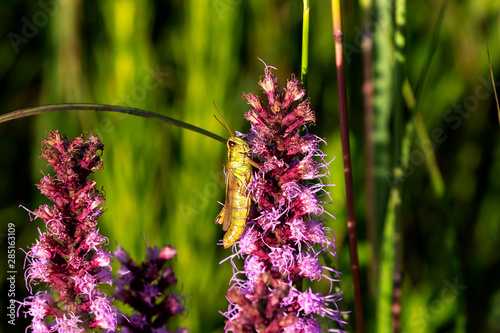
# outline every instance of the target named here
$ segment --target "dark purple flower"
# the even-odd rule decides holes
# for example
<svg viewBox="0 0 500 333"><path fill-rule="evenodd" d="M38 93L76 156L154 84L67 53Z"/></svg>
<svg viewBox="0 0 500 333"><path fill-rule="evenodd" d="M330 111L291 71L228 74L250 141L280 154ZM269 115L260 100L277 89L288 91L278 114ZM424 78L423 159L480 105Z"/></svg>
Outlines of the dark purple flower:
<svg viewBox="0 0 500 333"><path fill-rule="evenodd" d="M341 318L342 313L337 307L336 302L342 299L340 292L327 295L311 290L300 291L304 279L315 281L325 277L332 282L337 280L327 275L328 270L338 277L340 273L319 263L319 257L325 255L336 256L332 231L325 226L324 207L320 197L328 194L320 178L328 175L328 164L325 160L325 155L318 146L323 140L307 132L307 125L314 124L316 119L308 98L304 101L305 89L293 74L285 89L281 90L278 81L271 71L270 67L266 67L265 74L259 82L269 102L263 103L257 95L249 94L242 95L252 107L244 116L251 124L251 131L245 136L260 167L248 187L257 208L257 217L249 221L247 228L236 246L237 250L233 257L242 255L245 260L243 271L239 271L234 264L233 285L228 293L229 309L224 315L228 318L226 325L226 332L337 332L341 330L332 327L333 322L342 328L346 322ZM239 277L245 274L245 279Z"/></svg>
<svg viewBox="0 0 500 333"><path fill-rule="evenodd" d="M57 131L52 131L42 143L42 155L55 172L55 176L45 175L37 188L55 204L42 206L34 212L35 217L41 218L46 225L46 232L40 232L40 237L27 254L29 265L26 271L26 282L31 293L31 285L45 283L49 291L39 291L34 295L25 299L23 305L29 307L28 312L33 318L30 328L35 332L84 332L94 327L108 331L114 331L116 326L116 309L111 304L111 299L98 289L98 284L111 283L110 272L111 253L101 247L108 240L101 236L96 228L97 218L102 214L103 194L95 189L95 182L87 178L90 174L102 167L101 155L103 148L101 141L93 135L86 142L81 136L71 141Z"/></svg>
<svg viewBox="0 0 500 333"><path fill-rule="evenodd" d="M166 265L176 254L175 248L167 245L160 249L156 247L147 247L146 261L140 265L136 264L120 246L115 252L115 256L121 264L118 276L115 280L116 288L114 295L116 299L134 308L134 313L128 318L122 315L118 319L118 325L122 327L122 332L168 333L166 326L168 319L175 315L183 313L185 309L182 305L183 298L173 292L168 293L168 288L173 286L178 282L171 267ZM187 329L181 328L174 331L178 333L186 333Z"/></svg>

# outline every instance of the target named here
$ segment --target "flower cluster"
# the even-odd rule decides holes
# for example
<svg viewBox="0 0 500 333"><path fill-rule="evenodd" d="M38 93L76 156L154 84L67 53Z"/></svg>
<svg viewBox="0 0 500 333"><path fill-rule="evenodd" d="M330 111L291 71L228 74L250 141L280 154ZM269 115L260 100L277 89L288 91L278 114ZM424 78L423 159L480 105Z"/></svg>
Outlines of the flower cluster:
<svg viewBox="0 0 500 333"><path fill-rule="evenodd" d="M49 291L40 291L24 300L23 305L29 307L28 312L33 318L30 327L34 332L84 332L96 328L114 332L116 325L116 308L111 305L111 299L97 288L99 284L107 283L111 284L111 253L100 246L108 241L100 235L97 227L97 219L101 214L105 196L95 189L95 182L86 178L92 173L102 167L101 155L103 148L101 141L93 135L86 142L81 136L71 141L57 131L52 131L42 143L42 156L55 171L55 176L45 175L37 186L43 194L53 202L53 206L43 205L32 213L42 219L46 226L46 232L40 232L40 238L31 247L27 255L29 266L26 271L26 281L32 294L31 285L42 283L48 285Z"/></svg>
<svg viewBox="0 0 500 333"><path fill-rule="evenodd" d="M244 116L251 124L251 132L245 136L254 154L262 163L248 189L258 209L257 217L250 221L238 244L239 249L232 257L241 255L245 258L244 271L239 271L233 263L235 274L233 278L234 283L228 294L229 309L224 315L228 318L225 331L240 332L320 332L324 331L335 332L340 330L330 327L332 321L341 327L345 324L335 303L343 298L338 292L326 296L311 289L300 291L304 278L313 281L326 277L332 282L334 278L328 276L325 271L330 271L333 276L339 276L339 272L320 264L319 257L324 254L336 256L331 229L325 227L323 202L318 199L322 195L329 195L320 179L328 174L328 166L318 144L324 140L308 133L305 125L314 124L315 116L310 107L309 99L304 100L305 90L298 79L292 76L283 92L270 68L266 66L266 71L259 83L267 97L268 103L264 104L258 96L251 94L242 95L252 107ZM239 278L240 274L244 274L246 278Z"/></svg>
<svg viewBox="0 0 500 333"><path fill-rule="evenodd" d="M238 312L238 320L229 321L226 330L237 332L279 332L281 328L288 327L297 321L296 315L285 312L287 311L280 305L289 294L290 287L288 285L279 283L274 279L270 273L264 273L259 276L251 297L237 288L232 288L228 293L228 299L234 304L238 306L232 309ZM255 327L255 330L250 329Z"/></svg>
<svg viewBox="0 0 500 333"><path fill-rule="evenodd" d="M127 318L123 316L118 317L118 323L124 333L140 332L151 333L167 333L166 326L168 319L175 315L184 312L180 296L172 292L166 295L167 289L178 282L171 267L166 265L177 253L173 247L164 245L163 249L147 247L146 261L139 265L134 262L126 252L120 246L114 254L116 258L121 264L118 277L115 281L116 287L114 295L116 299L132 307L135 312ZM186 333L187 329L181 328L174 332L178 333Z"/></svg>

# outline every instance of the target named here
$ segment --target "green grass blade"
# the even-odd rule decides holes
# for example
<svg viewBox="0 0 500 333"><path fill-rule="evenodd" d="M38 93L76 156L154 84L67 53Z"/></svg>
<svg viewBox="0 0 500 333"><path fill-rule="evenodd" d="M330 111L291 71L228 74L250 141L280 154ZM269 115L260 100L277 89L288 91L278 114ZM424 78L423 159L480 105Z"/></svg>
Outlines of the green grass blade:
<svg viewBox="0 0 500 333"><path fill-rule="evenodd" d="M392 332L391 317L391 304L393 289L393 281L392 277L394 270L395 259L396 217L396 213L397 207L401 205L401 199L399 190L397 188L393 188L390 193L386 217L384 225L383 237L380 258L380 268L379 291L377 302L376 325L375 332L381 333L384 332Z"/></svg>
<svg viewBox="0 0 500 333"><path fill-rule="evenodd" d="M407 125L403 147L402 161L404 161L403 170L406 170L408 163L413 132L416 130L417 136L420 142L424 143L428 143L432 142L428 134L425 124L419 111L413 112L416 102L414 94L408 80L403 83L403 92L406 103L412 114L414 114L413 120L410 120ZM425 159L427 170L429 174L433 191L437 198L442 198L444 194L445 188L443 177L437 163L436 155L432 145L425 145Z"/></svg>
<svg viewBox="0 0 500 333"><path fill-rule="evenodd" d="M427 170L429 174L431 182L431 185L435 194L439 198L443 198L444 194L445 186L442 174L437 162L435 151L432 145L425 145L425 153L426 157L425 159ZM418 139L423 143L428 143L432 142L428 134L428 131L420 113L417 113L414 119L414 124L416 131Z"/></svg>
<svg viewBox="0 0 500 333"><path fill-rule="evenodd" d="M394 157L397 162L393 161L395 166L393 178L398 179L402 173L402 168L399 156L401 155L402 141L402 134L404 130L404 113L402 93L403 82L405 77L406 59L406 0L397 0L395 3L395 29L394 33L395 55L395 74L394 117L394 139L393 143L394 147ZM393 205L395 222L392 238L394 243L393 272L383 270L382 273L391 274L387 276L381 276L380 281L388 280L392 280L392 292L391 299L387 299L391 304L391 312L387 314L392 317L392 327L395 332L400 331L401 327L401 305L402 271L403 261L402 257L403 247L402 243L403 229L402 197L404 192L404 183L396 180L396 186L392 190L396 192L391 194L390 199L395 201L388 204ZM385 242L390 240L384 240L384 247L386 246Z"/></svg>
<svg viewBox="0 0 500 333"><path fill-rule="evenodd" d="M226 140L220 136L193 125L165 116L146 110L136 108L121 106L86 103L65 103L63 104L52 104L29 108L23 109L0 115L0 123L25 117L34 115L56 111L98 111L123 113L137 116L149 119L153 119L164 123L186 129L206 136L226 144Z"/></svg>
<svg viewBox="0 0 500 333"><path fill-rule="evenodd" d="M445 11L447 7L447 0L445 0L440 10L436 23L434 27L428 52L425 63L418 81L416 91L414 93L407 78L403 84L403 94L406 104L410 111L411 115L410 119L406 127L403 142L401 163L405 171L408 164L409 155L415 129L417 128L417 134L422 142L429 142L429 138L422 119L418 109L427 74L435 52L439 39L439 33L443 22ZM436 160L435 153L432 146L426 154L426 165L430 175L434 192L439 199L444 195L444 182Z"/></svg>
<svg viewBox="0 0 500 333"><path fill-rule="evenodd" d="M382 240L380 252L379 267L380 271L378 297L376 305L376 317L375 332L388 332L391 326L390 307L392 292L392 273L394 264L392 254L394 249L387 246L386 239L393 241L394 223L394 211L387 204L389 187L387 181L387 175L391 174L389 158L390 127L389 127L393 103L394 75L394 64L393 59L394 49L392 32L393 28L392 7L392 2L388 0L375 0L374 5L375 12L378 14L377 19L379 23L373 37L374 47L373 77L374 93L374 122L373 135L374 157L374 183L376 196L375 201L375 219L378 231L383 226Z"/></svg>
<svg viewBox="0 0 500 333"><path fill-rule="evenodd" d="M415 97L416 104L414 110L415 111L417 110L419 105L420 99L425 83L426 77L436 49L437 48L442 24L448 1L449 0L445 0L440 10L439 15L434 28L430 43L429 50L427 57L416 87L415 92L416 99Z"/></svg>
<svg viewBox="0 0 500 333"><path fill-rule="evenodd" d="M303 84L307 87L308 75L308 61L309 39L309 21L310 11L309 0L303 0L303 21L302 42L302 46L301 69L301 80Z"/></svg>
<svg viewBox="0 0 500 333"><path fill-rule="evenodd" d="M386 0L375 0L374 5L375 12L378 14L377 20L379 23L373 37L374 45L374 64L373 62L374 77L373 81L374 87L374 132L373 136L375 167L374 172L375 193L377 193L375 205L376 222L379 227L383 225L384 216L387 205L388 187L386 175L390 174L389 155L390 130L389 126L393 103L393 80L394 76L393 53L394 47L392 39L392 30L393 24L391 12L392 12L392 1Z"/></svg>

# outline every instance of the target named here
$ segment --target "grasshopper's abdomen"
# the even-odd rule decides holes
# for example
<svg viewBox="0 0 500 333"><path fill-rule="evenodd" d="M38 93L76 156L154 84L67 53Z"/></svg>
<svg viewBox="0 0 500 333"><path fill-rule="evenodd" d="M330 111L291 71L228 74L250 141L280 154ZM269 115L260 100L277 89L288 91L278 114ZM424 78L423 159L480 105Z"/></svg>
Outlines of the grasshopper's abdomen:
<svg viewBox="0 0 500 333"><path fill-rule="evenodd" d="M247 219L249 213L251 202L250 195L246 196L244 190L242 194L238 190L228 194L232 196L230 213L231 211L231 223L226 233L223 238L223 243L225 249L233 245L241 236L245 228Z"/></svg>

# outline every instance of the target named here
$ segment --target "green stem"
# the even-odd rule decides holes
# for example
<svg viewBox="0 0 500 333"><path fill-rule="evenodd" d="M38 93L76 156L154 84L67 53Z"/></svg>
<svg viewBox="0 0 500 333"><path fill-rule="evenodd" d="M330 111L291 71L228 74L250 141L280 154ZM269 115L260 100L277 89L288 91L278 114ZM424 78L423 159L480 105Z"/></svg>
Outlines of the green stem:
<svg viewBox="0 0 500 333"><path fill-rule="evenodd" d="M403 184L401 180L403 162L398 158L401 154L402 146L402 136L404 123L403 116L402 84L404 79L405 61L405 48L406 42L404 33L406 24L406 1L396 0L395 5L395 25L393 42L395 54L394 77L393 82L394 86L393 109L394 115L393 138L392 142L394 158L391 187L384 224L384 228L380 258L379 293L377 303L376 332L399 332L401 328L400 317L401 310L402 278L402 202Z"/></svg>
<svg viewBox="0 0 500 333"><path fill-rule="evenodd" d="M402 170L406 170L408 164L409 152L414 131L416 131L417 137L424 147L426 159L425 160L427 169L430 177L432 189L437 198L442 199L444 195L445 187L443 178L436 159L435 151L432 145L425 145L423 144L432 142L428 134L425 124L419 111L413 111L416 105L416 102L414 94L408 80L405 80L403 84L403 92L405 100L409 110L414 114L413 119L408 123L404 141L405 142L402 159L405 163Z"/></svg>
<svg viewBox="0 0 500 333"><path fill-rule="evenodd" d="M404 105L402 90L405 74L406 54L406 0L396 0L395 5L395 29L394 34L395 56L395 74L394 119L394 155L396 158L401 155L402 141L402 134L404 130L403 103ZM397 181L394 189L397 193L394 196L394 211L395 219L393 240L394 242L394 265L392 273L392 291L391 308L393 332L397 333L401 331L401 312L402 306L401 302L402 290L402 275L403 265L402 261L403 251L403 218L402 210L404 187L404 182ZM402 174L402 162L399 161L394 163L396 167L394 177L397 178ZM391 201L393 196L391 193Z"/></svg>
<svg viewBox="0 0 500 333"><path fill-rule="evenodd" d="M439 40L440 31L444 17L448 1L449 0L445 0L442 5L440 9L439 15L436 23L434 27L429 47L429 51L419 78L415 91L415 97L416 104L414 109L415 113L418 110L422 92L424 87L426 78L433 56L438 44Z"/></svg>
<svg viewBox="0 0 500 333"><path fill-rule="evenodd" d="M301 80L303 84L307 87L308 79L308 60L309 38L309 23L310 11L309 0L303 0L303 20L302 43L302 47L301 70Z"/></svg>
<svg viewBox="0 0 500 333"><path fill-rule="evenodd" d="M384 225L383 238L380 254L380 268L379 289L376 318L376 328L375 332L382 333L391 332L391 301L393 294L393 284L392 275L394 271L396 238L395 236L397 206L401 206L401 200L400 193L397 188L391 188L387 209L387 213L385 217Z"/></svg>
<svg viewBox="0 0 500 333"><path fill-rule="evenodd" d="M374 13L376 13L377 24L373 36L374 60L373 64L374 106L374 132L373 137L375 170L374 171L374 180L376 197L375 200L375 215L378 228L382 228L387 207L388 193L390 187L387 182L387 176L392 174L389 157L390 151L390 139L391 135L390 126L390 121L394 99L394 51L393 34L392 1L388 0L374 0Z"/></svg>
<svg viewBox="0 0 500 333"><path fill-rule="evenodd" d="M376 198L375 206L376 223L379 230L383 229L379 257L379 263L378 296L376 300L376 313L375 332L383 333L391 331L391 304L393 287L392 280L392 275L394 271L394 247L396 219L396 212L400 203L400 193L396 187L388 182L388 178L397 173L395 166L391 167L389 158L391 138L396 133L391 133L390 126L391 115L397 96L394 95L395 65L394 61L395 55L393 31L394 25L392 14L393 10L392 1L388 0L374 0L374 8L378 25L373 36L374 46L373 82L374 86L374 160L375 164L374 179ZM394 128L398 131L400 127L395 124ZM395 145L400 144L396 138ZM395 122L399 121L395 118Z"/></svg>
<svg viewBox="0 0 500 333"><path fill-rule="evenodd" d="M45 113L56 111L96 111L115 112L129 114L145 118L157 120L168 124L193 131L221 142L225 144L227 140L215 134L193 125L165 116L156 113L141 109L129 107L109 105L85 103L67 103L63 104L52 104L29 108L19 110L4 114L0 116L0 123L25 117Z"/></svg>

